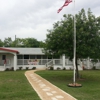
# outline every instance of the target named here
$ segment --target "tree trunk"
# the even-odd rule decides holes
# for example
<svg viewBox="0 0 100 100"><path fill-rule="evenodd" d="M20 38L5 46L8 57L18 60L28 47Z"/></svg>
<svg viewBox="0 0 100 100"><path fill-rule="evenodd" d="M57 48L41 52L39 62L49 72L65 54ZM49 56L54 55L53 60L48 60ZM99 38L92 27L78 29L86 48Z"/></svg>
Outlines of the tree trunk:
<svg viewBox="0 0 100 100"><path fill-rule="evenodd" d="M76 58L76 77L78 80L79 76L79 72L78 68L77 57Z"/></svg>

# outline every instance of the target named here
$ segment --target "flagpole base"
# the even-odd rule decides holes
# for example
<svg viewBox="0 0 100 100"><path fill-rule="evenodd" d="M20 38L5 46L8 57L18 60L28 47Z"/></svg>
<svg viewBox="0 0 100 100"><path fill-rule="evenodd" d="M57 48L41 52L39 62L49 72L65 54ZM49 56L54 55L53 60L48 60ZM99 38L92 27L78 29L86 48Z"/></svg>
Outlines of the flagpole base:
<svg viewBox="0 0 100 100"><path fill-rule="evenodd" d="M75 83L71 83L66 86L70 87L82 87L82 84Z"/></svg>

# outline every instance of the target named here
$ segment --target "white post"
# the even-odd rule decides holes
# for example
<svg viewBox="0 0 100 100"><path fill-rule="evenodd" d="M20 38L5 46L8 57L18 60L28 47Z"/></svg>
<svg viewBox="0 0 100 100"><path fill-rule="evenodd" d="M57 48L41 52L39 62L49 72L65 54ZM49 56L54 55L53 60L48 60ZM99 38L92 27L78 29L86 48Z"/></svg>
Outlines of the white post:
<svg viewBox="0 0 100 100"><path fill-rule="evenodd" d="M89 56L87 59L87 69L91 68L90 67Z"/></svg>
<svg viewBox="0 0 100 100"><path fill-rule="evenodd" d="M23 56L23 60L22 58L23 64L24 67L24 60L25 62L24 58L24 54Z"/></svg>
<svg viewBox="0 0 100 100"><path fill-rule="evenodd" d="M63 61L62 69L65 68L65 54L63 54L62 57L62 63Z"/></svg>
<svg viewBox="0 0 100 100"><path fill-rule="evenodd" d="M6 71L6 64L4 64L4 68Z"/></svg>
<svg viewBox="0 0 100 100"><path fill-rule="evenodd" d="M55 65L55 61L56 60L52 59L53 61L53 65Z"/></svg>
<svg viewBox="0 0 100 100"><path fill-rule="evenodd" d="M68 65L69 59L67 59L69 58L65 59L67 67Z"/></svg>
<svg viewBox="0 0 100 100"><path fill-rule="evenodd" d="M16 71L17 65L17 56L18 55L14 54L14 71Z"/></svg>

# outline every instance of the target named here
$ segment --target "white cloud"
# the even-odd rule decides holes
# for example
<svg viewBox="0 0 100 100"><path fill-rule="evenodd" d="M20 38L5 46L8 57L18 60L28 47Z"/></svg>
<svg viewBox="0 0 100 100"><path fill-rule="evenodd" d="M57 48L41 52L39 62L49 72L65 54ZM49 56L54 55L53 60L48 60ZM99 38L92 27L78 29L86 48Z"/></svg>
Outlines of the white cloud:
<svg viewBox="0 0 100 100"><path fill-rule="evenodd" d="M51 1L45 0L39 0L41 1L33 0L0 0L0 37L1 37L0 39L3 39L9 37L14 38L15 35L20 38L32 37L37 39L38 40L44 40L46 38L47 30L47 29L51 29L54 23L62 18L63 14L69 14L69 13L73 14L74 12L73 3L71 3L67 6L69 7L64 7L62 11L58 14L57 15L57 10L62 6L65 0L49 0ZM90 0L76 0L76 14L79 11L83 8L86 10L89 8L91 8L92 12L97 16L99 16L100 14L99 15L100 4L100 0L95 0L94 2Z"/></svg>

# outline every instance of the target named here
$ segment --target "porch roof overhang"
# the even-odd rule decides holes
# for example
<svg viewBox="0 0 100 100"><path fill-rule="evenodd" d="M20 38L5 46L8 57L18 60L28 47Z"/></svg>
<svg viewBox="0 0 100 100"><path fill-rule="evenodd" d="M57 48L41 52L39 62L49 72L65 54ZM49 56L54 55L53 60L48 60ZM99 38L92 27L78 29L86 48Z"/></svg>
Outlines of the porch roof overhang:
<svg viewBox="0 0 100 100"><path fill-rule="evenodd" d="M10 52L15 53L19 53L19 51L6 48L0 47L0 50Z"/></svg>

